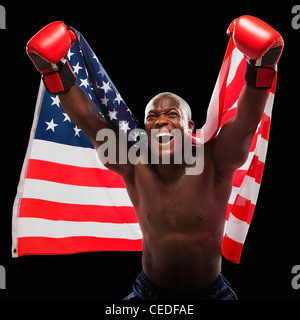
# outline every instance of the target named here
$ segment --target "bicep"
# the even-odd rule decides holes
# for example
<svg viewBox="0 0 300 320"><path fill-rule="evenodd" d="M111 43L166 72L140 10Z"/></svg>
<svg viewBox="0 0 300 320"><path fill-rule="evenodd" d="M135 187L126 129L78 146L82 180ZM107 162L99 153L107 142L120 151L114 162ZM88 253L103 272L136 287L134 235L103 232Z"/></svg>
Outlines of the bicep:
<svg viewBox="0 0 300 320"><path fill-rule="evenodd" d="M225 123L217 137L216 136L213 152L214 161L216 166L217 170L221 172L228 171L232 172L244 164L247 159L249 151L253 136L256 131L244 131L239 129L238 124L235 117Z"/></svg>

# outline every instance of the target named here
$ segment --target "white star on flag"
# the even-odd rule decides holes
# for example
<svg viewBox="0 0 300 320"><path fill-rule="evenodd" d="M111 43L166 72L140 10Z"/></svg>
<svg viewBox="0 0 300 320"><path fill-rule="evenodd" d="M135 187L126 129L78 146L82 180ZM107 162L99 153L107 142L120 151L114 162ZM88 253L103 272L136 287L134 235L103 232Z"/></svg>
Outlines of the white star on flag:
<svg viewBox="0 0 300 320"><path fill-rule="evenodd" d="M60 100L57 94L55 97L50 97L53 101L51 105L51 106L54 105L56 105L59 109L60 107L59 103L60 105Z"/></svg>
<svg viewBox="0 0 300 320"><path fill-rule="evenodd" d="M109 80L108 82L102 81L103 82L103 86L101 87L100 88L104 90L104 91L106 94L108 90L112 90L109 84Z"/></svg>
<svg viewBox="0 0 300 320"><path fill-rule="evenodd" d="M51 129L54 133L55 131L55 127L59 125L54 123L54 119L53 119L49 122L46 121L47 127L46 131Z"/></svg>
<svg viewBox="0 0 300 320"><path fill-rule="evenodd" d="M79 72L79 70L84 69L80 66L79 65L79 61L74 67L73 65L73 69L74 73L78 74Z"/></svg>
<svg viewBox="0 0 300 320"><path fill-rule="evenodd" d="M67 121L71 122L71 120L69 116L68 117L67 113L63 113L64 117L65 117L63 121L63 122Z"/></svg>
<svg viewBox="0 0 300 320"><path fill-rule="evenodd" d="M119 124L119 130L123 130L125 134L126 133L127 133L128 130L130 130L129 123L128 121L120 121Z"/></svg>
<svg viewBox="0 0 300 320"><path fill-rule="evenodd" d="M70 48L67 54L68 60L72 59L70 58L75 54L71 52L71 50Z"/></svg>
<svg viewBox="0 0 300 320"><path fill-rule="evenodd" d="M104 69L100 68L100 69L97 73L97 74L101 74L103 78L105 74L105 73Z"/></svg>
<svg viewBox="0 0 300 320"><path fill-rule="evenodd" d="M123 100L120 94L118 93L116 93L116 98L113 100L118 102L118 104L119 106L122 100L123 102Z"/></svg>
<svg viewBox="0 0 300 320"><path fill-rule="evenodd" d="M103 104L107 107L107 102L110 100L106 98L108 97L104 96L103 100L102 98L101 100Z"/></svg>
<svg viewBox="0 0 300 320"><path fill-rule="evenodd" d="M86 89L88 85L89 85L88 80L88 78L84 79L80 79L81 82L80 86L84 86Z"/></svg>
<svg viewBox="0 0 300 320"><path fill-rule="evenodd" d="M117 117L116 116L118 112L114 109L113 111L109 111L108 114L110 118L111 122L114 118L115 119L117 120Z"/></svg>
<svg viewBox="0 0 300 320"><path fill-rule="evenodd" d="M73 128L75 132L75 136L76 136L80 137L79 132L82 130L80 129L76 126Z"/></svg>

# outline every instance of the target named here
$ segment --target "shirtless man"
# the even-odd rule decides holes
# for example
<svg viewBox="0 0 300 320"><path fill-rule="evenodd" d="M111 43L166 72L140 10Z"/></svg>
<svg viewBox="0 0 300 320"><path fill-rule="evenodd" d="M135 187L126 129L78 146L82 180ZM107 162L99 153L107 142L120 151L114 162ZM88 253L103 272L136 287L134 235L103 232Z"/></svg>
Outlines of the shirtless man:
<svg viewBox="0 0 300 320"><path fill-rule="evenodd" d="M133 285L133 292L125 299L237 299L226 278L221 274L222 253L221 248L227 205L231 191L233 172L246 161L251 141L262 116L267 97L267 89L271 87L275 73L274 70L282 51L283 41L280 35L268 25L253 17L243 16L232 23L229 29L238 48L246 55L248 63L245 75L246 84L240 93L236 117L225 124L217 137L205 144L203 173L196 175L187 175L185 170L188 166L184 161L180 164L174 164L175 145L173 136L166 143L157 137L155 141L151 141L151 130L157 129L162 136L177 128L185 137L186 129L193 131L194 127L189 106L182 98L170 93L164 93L156 96L147 105L145 117L145 129L148 135L150 149L156 147L160 160L158 164L140 162L134 165L129 162L125 164L105 164L108 168L118 173L123 177L130 198L134 206L143 235L142 273L138 276ZM108 122L101 116L93 102L79 86L75 84L75 78L68 64L55 57L60 48L63 57L70 47L75 35L61 23L58 27L45 27L29 41L27 50L36 67L42 72L45 84L50 93L59 94L60 101L74 124L81 128L97 150L104 142L96 139L98 131L105 128L111 128ZM164 164L161 160L166 151L170 156L170 164Z"/></svg>

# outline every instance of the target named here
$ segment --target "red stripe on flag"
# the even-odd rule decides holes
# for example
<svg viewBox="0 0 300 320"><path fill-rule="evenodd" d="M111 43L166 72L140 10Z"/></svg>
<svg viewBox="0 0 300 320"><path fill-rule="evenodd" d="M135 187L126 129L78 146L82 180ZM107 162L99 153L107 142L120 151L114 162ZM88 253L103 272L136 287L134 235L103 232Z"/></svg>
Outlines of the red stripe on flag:
<svg viewBox="0 0 300 320"><path fill-rule="evenodd" d="M277 75L278 75L276 71L275 77L273 81L273 82L272 86L270 90L268 90L268 97L270 93L271 93L275 94L277 82Z"/></svg>
<svg viewBox="0 0 300 320"><path fill-rule="evenodd" d="M271 122L271 118L265 114L263 114L261 122L259 127L257 131L252 140L251 145L249 151L251 152L255 151L259 134L261 135L261 137L267 141L269 141L269 137Z"/></svg>
<svg viewBox="0 0 300 320"><path fill-rule="evenodd" d="M231 213L237 218L240 220L241 220L250 224L250 223L252 219L255 207L255 205L251 203L251 200L249 200L239 195L237 195L234 204L231 209Z"/></svg>
<svg viewBox="0 0 300 320"><path fill-rule="evenodd" d="M254 156L250 166L247 173L248 176L255 178L255 181L260 184L261 183L264 167L265 164L261 161L259 160L258 156Z"/></svg>
<svg viewBox="0 0 300 320"><path fill-rule="evenodd" d="M264 113L262 117L261 123L258 132L258 134L261 134L261 137L268 141L269 141L269 137L271 122L271 118Z"/></svg>
<svg viewBox="0 0 300 320"><path fill-rule="evenodd" d="M92 237L78 237L58 238L36 237L22 237L18 239L18 256L36 254L42 255L55 254L71 254L89 251L142 251L142 239L135 240L121 239L102 238Z"/></svg>
<svg viewBox="0 0 300 320"><path fill-rule="evenodd" d="M244 76L246 68L246 59L243 59L240 63L237 69L234 77L234 81L233 81L227 86L226 90L226 94L224 102L224 109L223 109L226 113L226 110L232 107L238 99L241 91L245 84Z"/></svg>
<svg viewBox="0 0 300 320"><path fill-rule="evenodd" d="M39 218L53 220L76 221L85 221L109 223L137 223L135 211L133 207L122 207L106 206L70 204L49 201L43 200L22 198L20 206L20 211L19 216L23 218L25 217L30 218Z"/></svg>
<svg viewBox="0 0 300 320"><path fill-rule="evenodd" d="M117 188L125 188L125 185L121 176L118 174L110 170L101 169L97 168L84 168L80 167L60 164L41 160L31 159L29 161L27 173L26 178L43 180L65 184L68 184L82 186L98 187Z"/></svg>
<svg viewBox="0 0 300 320"><path fill-rule="evenodd" d="M237 187L237 188L241 187L242 183L244 178L247 173L247 172L248 171L244 170L237 169L234 174L233 177L233 184L232 182L233 187Z"/></svg>
<svg viewBox="0 0 300 320"><path fill-rule="evenodd" d="M226 96L226 88L227 80L230 68L232 52L234 45L232 38L230 38L228 46L225 55L221 68L219 75L219 84L218 82L219 88L219 100L218 121L218 126L219 128L222 119L224 103Z"/></svg>
<svg viewBox="0 0 300 320"><path fill-rule="evenodd" d="M230 238L225 234L224 239L223 237L222 250L223 256L228 260L230 261L238 264L240 261L241 254L243 246L243 243L240 243L235 241Z"/></svg>
<svg viewBox="0 0 300 320"><path fill-rule="evenodd" d="M227 111L223 116L222 119L220 126L220 127L224 127L222 126L229 120L236 116L237 110L236 106L235 108L232 109Z"/></svg>
<svg viewBox="0 0 300 320"><path fill-rule="evenodd" d="M232 210L233 204L228 203L227 206L226 221L228 221L231 211Z"/></svg>
<svg viewBox="0 0 300 320"><path fill-rule="evenodd" d="M260 184L261 183L264 167L265 164L261 161L259 160L258 156L254 155L251 163L248 170L249 171L245 170L237 169L234 174L233 177L233 186L236 187L240 188L246 175L255 179L256 182Z"/></svg>

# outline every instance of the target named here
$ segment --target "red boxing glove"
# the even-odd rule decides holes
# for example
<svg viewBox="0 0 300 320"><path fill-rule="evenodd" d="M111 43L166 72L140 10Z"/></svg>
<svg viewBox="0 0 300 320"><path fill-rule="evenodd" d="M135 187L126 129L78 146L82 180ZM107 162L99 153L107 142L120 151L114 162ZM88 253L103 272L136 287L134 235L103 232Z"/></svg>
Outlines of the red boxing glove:
<svg viewBox="0 0 300 320"><path fill-rule="evenodd" d="M234 20L229 27L227 31L227 34L232 37L234 42L237 47L246 57L248 63L245 75L245 78L247 85L259 89L270 89L272 85L275 75L275 69L281 55L284 45L283 37L274 29L266 23L259 19L252 16L242 16L239 18Z"/></svg>
<svg viewBox="0 0 300 320"><path fill-rule="evenodd" d="M64 23L60 21L52 22L37 33L37 34L33 36L27 44L27 53L30 58L36 67L42 74L44 83L50 94L59 94L67 91L76 83L76 77L72 71L70 66L66 58L66 55L72 44L76 40L76 36L74 32L67 29Z"/></svg>

